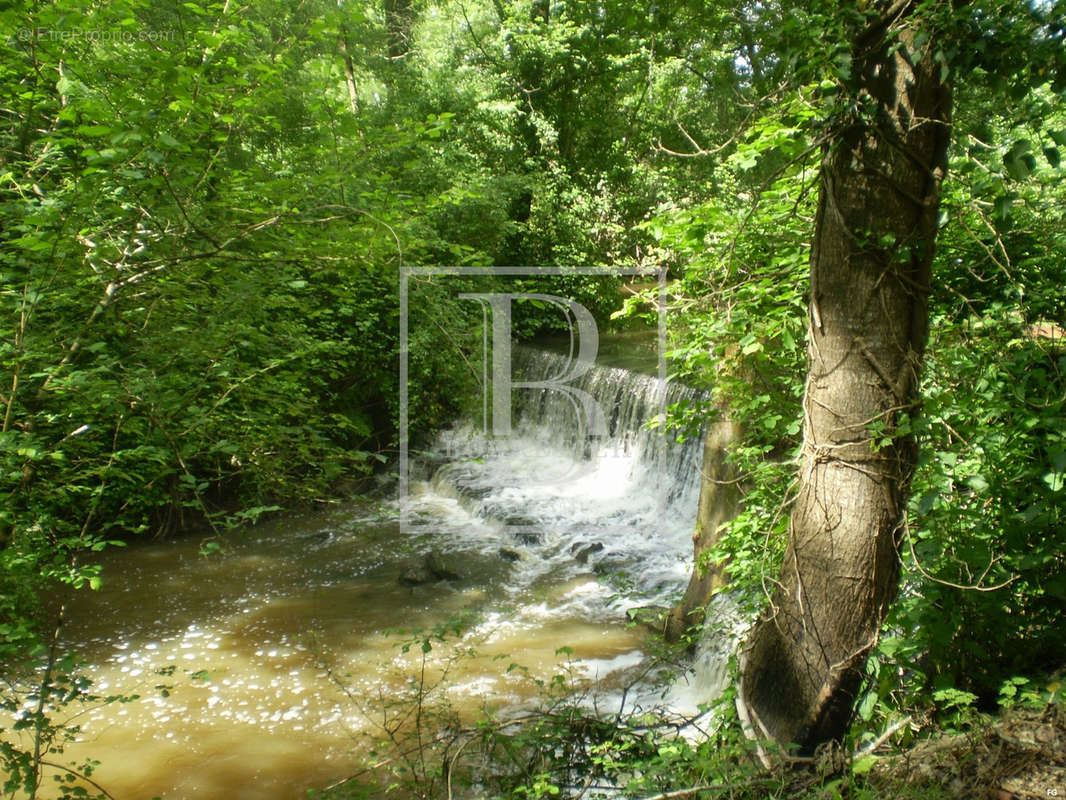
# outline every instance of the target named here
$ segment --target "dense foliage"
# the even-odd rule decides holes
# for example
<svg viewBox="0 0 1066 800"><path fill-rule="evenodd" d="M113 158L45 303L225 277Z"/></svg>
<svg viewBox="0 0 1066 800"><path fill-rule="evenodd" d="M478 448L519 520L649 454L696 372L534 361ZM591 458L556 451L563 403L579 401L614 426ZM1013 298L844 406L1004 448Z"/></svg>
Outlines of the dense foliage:
<svg viewBox="0 0 1066 800"><path fill-rule="evenodd" d="M781 553L800 430L808 262L820 148L830 119L863 112L844 103L851 75L841 20L869 12L866 3L632 3L522 0L349 3L109 2L23 1L0 13L0 457L0 663L40 653L37 589L57 582L92 587L100 579L81 557L130 536L253 521L268 510L336 496L393 454L397 434L400 265L663 265L670 270L675 375L714 392L714 408L676 409L690 434L709 414L727 414L746 431L733 454L745 487L745 506L711 557L727 563L732 585L756 607ZM929 36L955 86L957 112L932 290L934 321L920 411L907 421L924 452L913 488L902 594L874 659L860 716L871 725L902 708L935 706L934 696L993 702L1010 678L1062 666L1066 584L1062 542L1066 516L1066 208L1061 149L1066 147L1063 4L985 0L969 4L931 4ZM454 348L471 347L478 307L454 301L454 285L416 281L411 311L427 323L411 329L409 413L416 439L454 418L477 380ZM618 282L574 280L574 295L606 320L619 306ZM523 336L543 332L544 322L520 316Z"/></svg>
<svg viewBox="0 0 1066 800"><path fill-rule="evenodd" d="M1062 579L1063 451L1060 431L1066 400L1066 349L1063 344L1061 143L1065 135L1061 68L1062 9L1051 4L1023 8L1002 4L976 5L930 18L930 33L946 74L960 76L955 85L956 120L933 275L931 336L923 385L923 406L908 418L901 433L917 435L922 454L912 485L909 525L900 552L905 571L902 591L870 669L869 691L859 709L865 722L942 696L993 705L1003 684L1019 673L1055 670L1066 660L1059 630L1066 610ZM838 101L851 78L847 52L827 34L838 9L829 3L822 11L789 12L777 33L794 37L765 58L782 79L774 107L746 121L731 152L722 161L717 183L733 189L699 203L678 203L648 224L667 254L687 265L678 290L685 312L677 346L684 376L714 389L717 411L740 422L746 434L732 455L745 482L745 509L724 533L711 559L727 565L733 584L759 606L785 546L787 518L798 454L805 357L802 340L806 324L806 274L823 132L832 117L862 112ZM810 35L825 46L800 64L781 65L778 56L811 46ZM733 89L758 94L742 75Z"/></svg>
<svg viewBox="0 0 1066 800"><path fill-rule="evenodd" d="M247 13L218 6L31 4L5 11L5 30L18 31L3 59L3 359L2 520L8 585L36 574L79 583L94 576L73 566L78 552L138 532L158 533L206 520L214 525L255 518L266 506L326 496L342 478L365 472L394 439L398 265L447 247L433 227L434 206L392 161L400 151L429 148L448 123L440 117L369 126L349 112L338 88L339 15L325 7L262 7ZM431 427L447 412L459 378L443 363L415 395L414 417Z"/></svg>

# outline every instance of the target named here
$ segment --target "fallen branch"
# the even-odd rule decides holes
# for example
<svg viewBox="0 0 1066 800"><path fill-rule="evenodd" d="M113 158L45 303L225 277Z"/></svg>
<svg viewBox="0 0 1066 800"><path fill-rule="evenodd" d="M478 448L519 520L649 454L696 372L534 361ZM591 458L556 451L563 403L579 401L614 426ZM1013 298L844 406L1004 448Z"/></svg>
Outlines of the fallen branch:
<svg viewBox="0 0 1066 800"><path fill-rule="evenodd" d="M908 714L891 725L875 740L862 748L856 750L852 757L853 760L872 754L896 732L911 722L911 718Z"/></svg>
<svg viewBox="0 0 1066 800"><path fill-rule="evenodd" d="M680 798L690 797L700 792L711 791L725 791L751 787L757 785L775 783L777 779L767 778L753 778L748 780L734 783L720 783L700 785L658 794L640 799L643 800L676 800Z"/></svg>

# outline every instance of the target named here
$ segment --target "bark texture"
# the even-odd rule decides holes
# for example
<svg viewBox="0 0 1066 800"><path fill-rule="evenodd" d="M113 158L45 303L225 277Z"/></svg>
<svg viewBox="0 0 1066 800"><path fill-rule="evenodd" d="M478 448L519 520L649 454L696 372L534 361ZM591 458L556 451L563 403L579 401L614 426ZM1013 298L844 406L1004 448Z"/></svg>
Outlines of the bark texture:
<svg viewBox="0 0 1066 800"><path fill-rule="evenodd" d="M694 553L696 562L686 592L667 617L664 631L668 641L679 641L685 633L703 624L704 609L714 593L727 582L723 567L708 565L705 570L699 567L700 556L716 545L721 526L734 518L740 509L741 493L734 467L727 460L728 448L741 437L737 424L726 419L709 425L705 437L702 467L702 476L696 528L693 534Z"/></svg>
<svg viewBox="0 0 1066 800"><path fill-rule="evenodd" d="M833 127L823 158L818 212L810 265L808 373L804 405L804 442L797 497L792 508L787 550L768 611L757 624L743 652L739 703L759 735L809 751L846 733L868 654L875 645L885 614L898 589L898 543L903 530L909 482L916 460L915 442L897 432L899 414L916 406L918 376L927 339L927 306L940 185L944 175L950 122L950 93L932 53L938 48L933 34L917 39L911 4L896 2L882 21L855 36L850 111ZM875 441L870 429L883 428Z"/></svg>
<svg viewBox="0 0 1066 800"><path fill-rule="evenodd" d="M384 11L387 36L387 55L393 61L404 58L410 50L411 31L413 23L413 15L412 0L384 0Z"/></svg>

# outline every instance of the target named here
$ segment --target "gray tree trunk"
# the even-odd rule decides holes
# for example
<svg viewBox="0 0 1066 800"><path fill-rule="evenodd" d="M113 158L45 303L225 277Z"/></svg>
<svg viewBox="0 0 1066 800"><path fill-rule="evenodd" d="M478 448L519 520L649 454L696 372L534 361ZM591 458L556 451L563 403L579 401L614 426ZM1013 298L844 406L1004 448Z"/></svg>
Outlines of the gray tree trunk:
<svg viewBox="0 0 1066 800"><path fill-rule="evenodd" d="M917 457L913 439L896 431L900 414L916 408L918 378L927 339L927 302L941 182L945 174L950 125L950 93L932 53L937 49L935 36L920 44L910 14L916 4L895 3L883 22L857 34L853 51L851 107L831 132L822 163L819 205L810 264L808 372L804 404L804 442L797 497L791 511L788 546L769 608L756 625L743 651L739 703L760 735L810 751L820 743L840 738L847 730L869 652L875 647L886 611L897 591L899 565L897 549L904 525L909 482Z"/></svg>

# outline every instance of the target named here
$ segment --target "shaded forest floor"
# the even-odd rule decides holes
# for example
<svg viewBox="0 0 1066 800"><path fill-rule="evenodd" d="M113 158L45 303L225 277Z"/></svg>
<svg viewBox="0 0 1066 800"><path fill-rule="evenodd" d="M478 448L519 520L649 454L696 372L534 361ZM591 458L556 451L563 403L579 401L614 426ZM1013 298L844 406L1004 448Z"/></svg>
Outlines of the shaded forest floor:
<svg viewBox="0 0 1066 800"><path fill-rule="evenodd" d="M853 776L850 781L827 778L834 770L829 757L815 761L814 768L795 778L783 795L789 797L818 798L907 798L919 799L974 798L993 800L1035 800L1039 798L1066 797L1066 706L1058 702L1040 710L1009 710L983 724L975 725L965 732L948 732L921 740L905 750L879 755L867 774Z"/></svg>
<svg viewBox="0 0 1066 800"><path fill-rule="evenodd" d="M939 796L1009 800L1066 796L1066 707L1054 703L1041 711L1013 710L1006 712L989 724L964 733L947 735L924 741L907 751L882 759L871 772L871 784L875 786L882 783L911 788L916 796Z"/></svg>

